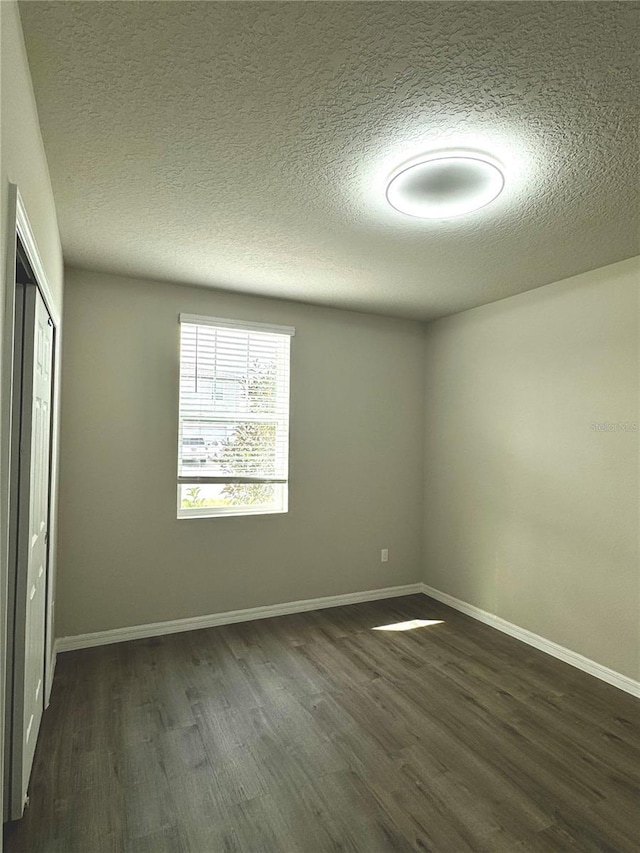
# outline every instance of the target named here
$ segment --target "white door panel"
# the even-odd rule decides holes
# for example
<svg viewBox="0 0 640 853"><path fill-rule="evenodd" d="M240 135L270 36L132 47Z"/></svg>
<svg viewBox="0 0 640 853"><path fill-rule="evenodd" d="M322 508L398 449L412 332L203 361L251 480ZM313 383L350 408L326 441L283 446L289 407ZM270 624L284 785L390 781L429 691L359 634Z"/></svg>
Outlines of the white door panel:
<svg viewBox="0 0 640 853"><path fill-rule="evenodd" d="M25 290L22 413L20 436L20 492L16 597L14 688L14 718L12 746L13 816L23 811L44 704L48 536L52 381L53 327L44 303L36 286Z"/></svg>

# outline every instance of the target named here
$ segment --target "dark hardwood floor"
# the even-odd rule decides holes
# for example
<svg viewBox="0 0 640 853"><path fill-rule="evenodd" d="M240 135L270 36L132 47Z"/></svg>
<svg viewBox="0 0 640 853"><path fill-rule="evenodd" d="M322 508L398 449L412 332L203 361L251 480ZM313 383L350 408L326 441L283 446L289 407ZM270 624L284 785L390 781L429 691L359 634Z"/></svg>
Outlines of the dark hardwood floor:
<svg viewBox="0 0 640 853"><path fill-rule="evenodd" d="M132 642L59 655L50 709L45 713L25 818L9 828L7 853L317 853L326 851L462 853L466 851L566 851L636 853L640 848L640 703L626 694L423 596L412 596ZM371 630L379 626L413 619L443 620L441 624L400 632Z"/></svg>

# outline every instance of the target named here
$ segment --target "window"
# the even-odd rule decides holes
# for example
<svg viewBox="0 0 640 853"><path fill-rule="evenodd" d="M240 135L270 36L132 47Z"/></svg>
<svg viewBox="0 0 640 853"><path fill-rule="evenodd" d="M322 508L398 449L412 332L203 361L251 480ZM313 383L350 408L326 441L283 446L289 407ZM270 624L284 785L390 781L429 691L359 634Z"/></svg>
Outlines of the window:
<svg viewBox="0 0 640 853"><path fill-rule="evenodd" d="M290 342L294 328L181 314L178 470L178 518L287 512L288 504L288 459Z"/></svg>

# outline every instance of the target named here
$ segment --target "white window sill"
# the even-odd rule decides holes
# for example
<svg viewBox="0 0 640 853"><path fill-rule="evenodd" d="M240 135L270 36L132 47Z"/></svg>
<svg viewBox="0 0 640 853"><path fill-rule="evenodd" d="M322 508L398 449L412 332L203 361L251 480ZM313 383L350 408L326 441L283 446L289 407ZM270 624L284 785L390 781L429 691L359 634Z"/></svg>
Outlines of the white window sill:
<svg viewBox="0 0 640 853"><path fill-rule="evenodd" d="M201 518L218 518L261 515L286 514L289 509L269 508L258 508L254 509L240 508L231 508L220 511L212 511L212 508L178 509L177 520Z"/></svg>

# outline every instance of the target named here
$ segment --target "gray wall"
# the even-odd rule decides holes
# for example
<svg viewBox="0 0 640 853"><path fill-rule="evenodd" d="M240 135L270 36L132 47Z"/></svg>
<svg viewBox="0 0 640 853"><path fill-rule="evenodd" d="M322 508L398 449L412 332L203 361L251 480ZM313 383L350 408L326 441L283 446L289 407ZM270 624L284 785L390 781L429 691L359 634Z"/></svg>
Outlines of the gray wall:
<svg viewBox="0 0 640 853"><path fill-rule="evenodd" d="M1 58L0 173L0 328L2 336L0 351L0 376L2 380L2 407L0 421L0 456L2 462L0 480L0 734L4 716L4 689L7 562L7 473L9 400L7 380L10 375L7 354L11 349L6 326L5 302L7 298L7 238L10 226L8 212L9 182L17 184L26 208L49 283L57 304L61 309L63 282L62 258L54 203L19 17L17 3L0 1ZM0 735L0 803L2 799L4 738ZM13 273L9 270L12 282Z"/></svg>
<svg viewBox="0 0 640 853"><path fill-rule="evenodd" d="M422 461L424 426L422 327L417 323L155 282L144 282L74 269L66 272L59 554L58 637L281 602L417 582L421 577ZM284 515L176 520L176 483L178 367L178 313L195 313L296 326L297 333L292 343L290 512ZM389 563L380 563L381 548L389 548Z"/></svg>
<svg viewBox="0 0 640 853"><path fill-rule="evenodd" d="M639 423L639 302L640 266L635 258L436 322L427 327L426 353L425 536L425 580L429 585L532 631L633 678L638 678L640 641L639 474L638 431L595 430L591 424Z"/></svg>

